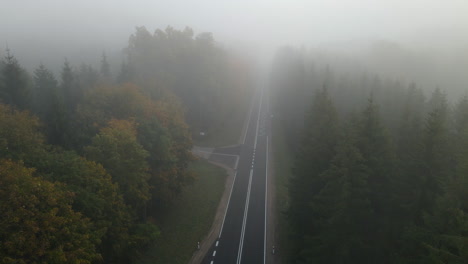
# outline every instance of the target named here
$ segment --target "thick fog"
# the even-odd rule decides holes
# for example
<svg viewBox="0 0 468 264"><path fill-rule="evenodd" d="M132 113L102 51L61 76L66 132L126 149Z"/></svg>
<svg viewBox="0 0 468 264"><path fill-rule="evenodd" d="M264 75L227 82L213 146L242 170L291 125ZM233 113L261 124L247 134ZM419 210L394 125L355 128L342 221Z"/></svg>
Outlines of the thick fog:
<svg viewBox="0 0 468 264"><path fill-rule="evenodd" d="M464 0L310 0L250 0L228 1L210 0L136 1L110 0L95 1L47 0L40 1L28 0L13 1L2 0L0 11L0 31L1 55L8 46L25 68L32 69L42 62L56 71L66 57L75 64L86 63L100 63L96 59L104 51L116 60L136 26L144 26L151 32L158 28L164 29L169 25L180 30L187 26L193 28L196 33L212 32L216 40L226 47L249 52L249 56L269 59L277 47L283 45L303 46L307 50L334 57L339 56L358 61L365 68L370 68L377 72L410 81L414 80L426 86L440 86L444 89L461 91L467 82L466 72L468 67L468 2Z"/></svg>

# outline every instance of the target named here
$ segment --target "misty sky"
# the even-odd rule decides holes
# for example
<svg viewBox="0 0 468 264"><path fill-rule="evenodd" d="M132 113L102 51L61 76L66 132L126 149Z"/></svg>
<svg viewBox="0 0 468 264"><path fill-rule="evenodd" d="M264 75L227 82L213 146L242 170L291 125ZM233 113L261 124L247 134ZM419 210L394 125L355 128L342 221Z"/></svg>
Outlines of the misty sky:
<svg viewBox="0 0 468 264"><path fill-rule="evenodd" d="M135 26L145 25L150 31L171 25L179 29L187 25L194 28L196 32L205 31L213 32L220 40L234 41L244 39L254 43L264 44L303 43L374 38L386 38L390 39L409 38L413 35L433 33L435 38L439 34L468 35L468 1L464 0L304 0L240 0L234 1L212 0L188 0L154 1L134 0L130 1L116 0L1 0L0 19L0 39L12 44L18 42L41 38L48 41L52 38L58 42L75 41L83 44L92 43L105 44L127 38Z"/></svg>
<svg viewBox="0 0 468 264"><path fill-rule="evenodd" d="M234 1L212 0L185 0L155 1L135 0L129 1L115 0L0 0L0 44L4 47L8 46L26 68L36 67L41 62L53 68L61 63L65 57L72 58L72 63L98 63L99 54L103 51L117 54L126 46L128 38L136 26L145 26L150 31L170 25L180 30L187 26L192 27L196 33L208 31L213 33L215 38L225 46L250 48L252 53L262 53L270 55L277 46L285 44L300 45L311 47L322 45L329 47L328 43L349 43L379 40L383 39L415 46L417 50L432 49L445 56L446 52L459 48L464 53L468 52L468 0L462 0L267 0L238 0ZM0 48L0 55L4 53L5 48ZM459 52L451 57L460 57ZM350 44L343 45L347 50Z"/></svg>

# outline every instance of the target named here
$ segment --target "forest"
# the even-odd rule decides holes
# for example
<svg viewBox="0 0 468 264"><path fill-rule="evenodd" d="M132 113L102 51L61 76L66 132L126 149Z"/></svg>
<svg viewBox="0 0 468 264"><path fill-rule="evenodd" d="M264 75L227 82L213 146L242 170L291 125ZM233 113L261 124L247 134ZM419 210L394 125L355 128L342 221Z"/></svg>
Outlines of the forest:
<svg viewBox="0 0 468 264"><path fill-rule="evenodd" d="M150 33L145 27L137 27L124 50L125 57L121 65L111 65L103 52L98 69L86 64L77 67L65 59L58 77L42 63L31 73L23 69L11 50L7 50L0 66L0 204L2 215L0 222L0 263L132 263L160 234L157 221L164 208L168 207L184 188L197 179L186 168L195 157L191 154L192 134L219 129L235 109L235 105L247 95L246 86L248 75L240 60L234 60L207 32L195 35L192 29L177 30L170 27Z"/></svg>
<svg viewBox="0 0 468 264"><path fill-rule="evenodd" d="M371 73L364 74L358 71L335 72L331 65L319 65L314 62L311 55L303 50L287 47L278 51L274 61L271 80L273 112L278 122L287 132L287 144L294 150L295 158L289 185L289 206L284 212L291 228L287 238L293 245L286 263L465 263L468 259L468 151L468 94L463 96L450 103L442 87L433 89L430 93L413 83L404 83L398 80L384 79Z"/></svg>

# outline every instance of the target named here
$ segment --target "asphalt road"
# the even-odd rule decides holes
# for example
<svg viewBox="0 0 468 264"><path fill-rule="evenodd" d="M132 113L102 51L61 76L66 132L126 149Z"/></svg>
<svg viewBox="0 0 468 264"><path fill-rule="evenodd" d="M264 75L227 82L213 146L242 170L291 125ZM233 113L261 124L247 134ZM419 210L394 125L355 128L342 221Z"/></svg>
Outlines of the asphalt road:
<svg viewBox="0 0 468 264"><path fill-rule="evenodd" d="M267 141L269 130L269 116L266 101L266 96L263 91L259 89L254 96L250 113L248 119L248 125L245 135L244 142L239 149L239 159L236 173L222 227L218 238L202 261L203 264L256 264L265 263L265 257L269 250L265 248L266 243L266 207L267 157Z"/></svg>

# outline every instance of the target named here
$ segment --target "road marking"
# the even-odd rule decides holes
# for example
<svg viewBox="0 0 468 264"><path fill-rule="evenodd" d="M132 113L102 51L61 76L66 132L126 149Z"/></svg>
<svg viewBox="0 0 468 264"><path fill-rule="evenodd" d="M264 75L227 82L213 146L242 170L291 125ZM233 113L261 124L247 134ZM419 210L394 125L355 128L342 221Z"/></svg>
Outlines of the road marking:
<svg viewBox="0 0 468 264"><path fill-rule="evenodd" d="M246 201L245 205L243 222L241 234L239 249L238 254L237 263L240 264L241 262L243 247L244 238L245 232L246 223L248 214L248 209L250 198L251 185L252 181L253 170L251 168L250 172L248 188L247 193Z"/></svg>
<svg viewBox="0 0 468 264"><path fill-rule="evenodd" d="M214 257L216 254L216 250L214 251L212 256Z"/></svg>
<svg viewBox="0 0 468 264"><path fill-rule="evenodd" d="M263 102L263 87L261 90L261 95L260 102L259 111L257 119L256 131L255 136L254 149L256 149L257 143L258 131L259 127L259 123L261 111L261 107Z"/></svg>
<svg viewBox="0 0 468 264"><path fill-rule="evenodd" d="M211 152L199 150L194 150L194 152L206 153L207 154L214 155L229 156L233 157L237 157L240 155L228 154L221 153Z"/></svg>
<svg viewBox="0 0 468 264"><path fill-rule="evenodd" d="M216 244L215 247L217 247L219 243L219 239L217 242L216 240Z"/></svg>
<svg viewBox="0 0 468 264"><path fill-rule="evenodd" d="M243 140L243 144L245 144L245 142L248 130L250 124L251 116L253 108L254 101L255 95L252 98L252 100L250 104L250 108L248 120L247 126L245 130Z"/></svg>
<svg viewBox="0 0 468 264"><path fill-rule="evenodd" d="M248 186L246 202L244 212L244 216L241 234L239 249L237 261L237 264L241 263L243 247L244 238L245 234L246 223L248 214L248 208L249 206L251 189L253 172L253 162L252 164L252 168L250 171L249 182ZM261 112L261 108L263 100L263 89L261 89L260 105L259 108L256 126L255 140L254 143L254 151L256 150L257 144L258 133L260 116Z"/></svg>
<svg viewBox="0 0 468 264"><path fill-rule="evenodd" d="M264 233L264 264L266 263L266 255L267 249L266 251L267 227L267 215L268 191L268 166L269 140L268 142L269 138L267 135L266 140L266 160L265 179L265 214Z"/></svg>
<svg viewBox="0 0 468 264"><path fill-rule="evenodd" d="M215 261L211 261L210 264L213 264L214 262Z"/></svg>
<svg viewBox="0 0 468 264"><path fill-rule="evenodd" d="M233 184L232 183L230 194L228 199L228 203L226 207L225 213L224 215L222 224L218 238L218 239L221 238L221 237L223 230L225 220L226 216L230 203L232 193L234 185L235 185L236 180L237 176L237 172L236 172L234 177Z"/></svg>

